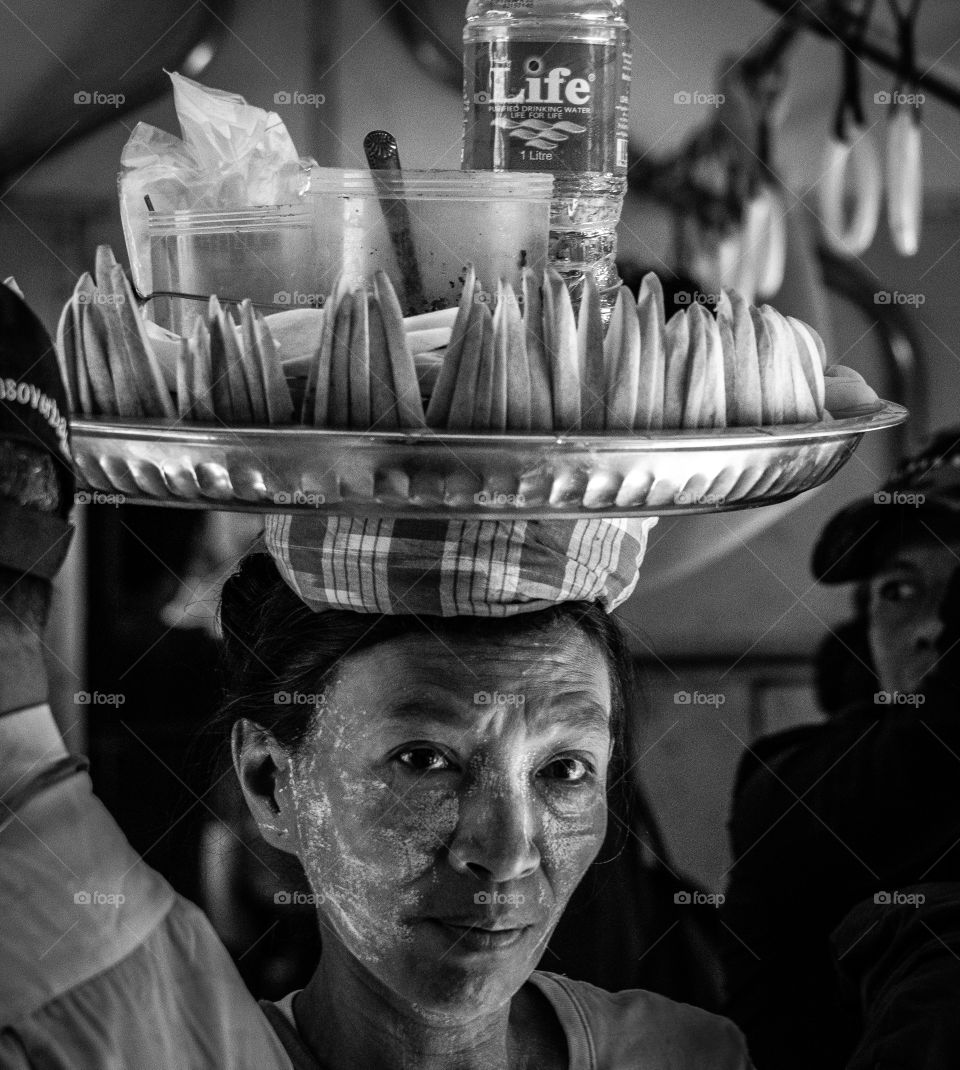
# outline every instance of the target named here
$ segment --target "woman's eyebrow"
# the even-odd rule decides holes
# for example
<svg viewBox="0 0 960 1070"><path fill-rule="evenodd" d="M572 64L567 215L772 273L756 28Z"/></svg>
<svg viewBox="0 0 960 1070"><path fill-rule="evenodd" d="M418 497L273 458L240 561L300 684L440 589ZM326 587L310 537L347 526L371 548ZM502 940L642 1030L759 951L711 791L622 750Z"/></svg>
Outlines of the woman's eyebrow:
<svg viewBox="0 0 960 1070"><path fill-rule="evenodd" d="M399 701L390 705L386 711L386 718L390 720L403 720L411 718L427 716L438 721L459 721L464 719L457 709L456 704L448 704L429 697L411 697Z"/></svg>
<svg viewBox="0 0 960 1070"><path fill-rule="evenodd" d="M561 699L543 716L555 719L554 723L597 732L601 734L607 734L610 730L610 712L603 705L596 701L581 702L567 701Z"/></svg>

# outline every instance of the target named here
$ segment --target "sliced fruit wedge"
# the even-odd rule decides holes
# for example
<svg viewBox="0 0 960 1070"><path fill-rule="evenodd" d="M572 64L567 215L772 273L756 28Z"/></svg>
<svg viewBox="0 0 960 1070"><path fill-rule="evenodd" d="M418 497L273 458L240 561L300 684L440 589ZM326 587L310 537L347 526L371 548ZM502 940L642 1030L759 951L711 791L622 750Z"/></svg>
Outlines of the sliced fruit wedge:
<svg viewBox="0 0 960 1070"><path fill-rule="evenodd" d="M482 334L479 367L477 377L476 398L471 427L477 430L488 430L492 428L494 417L494 393L496 389L496 357L494 343L492 317L488 303L481 303Z"/></svg>
<svg viewBox="0 0 960 1070"><path fill-rule="evenodd" d="M78 295L80 310L81 333L86 370L90 382L94 413L102 415L118 415L115 390L110 372L106 348L106 340L100 336L101 326L93 312L97 291L89 274L85 274L81 279L85 285Z"/></svg>
<svg viewBox="0 0 960 1070"><path fill-rule="evenodd" d="M789 322L782 314L771 308L769 312L769 319L776 324L776 343L786 363L790 384L787 395L793 397L793 412L789 410L785 401L784 422L816 422L818 418L817 406L802 363L810 358L805 354L802 358L798 344L798 338Z"/></svg>
<svg viewBox="0 0 960 1070"><path fill-rule="evenodd" d="M393 376L379 301L370 293L367 297L368 313L370 396L371 430L393 430L399 428L400 424L395 392L393 386Z"/></svg>
<svg viewBox="0 0 960 1070"><path fill-rule="evenodd" d="M523 268L522 287L525 342L531 389L530 396L530 429L537 431L547 431L553 428L554 403L551 376L551 366L546 349L543 322L543 300L540 282L531 268Z"/></svg>
<svg viewBox="0 0 960 1070"><path fill-rule="evenodd" d="M193 361L193 406L196 420L204 422L219 422L215 406L215 397L209 329L201 316L196 316L194 326L189 340Z"/></svg>
<svg viewBox="0 0 960 1070"><path fill-rule="evenodd" d="M726 427L726 389L723 347L719 326L716 317L704 307L702 317L704 326L706 345L706 366L707 370L701 426L719 428Z"/></svg>
<svg viewBox="0 0 960 1070"><path fill-rule="evenodd" d="M760 376L762 407L761 424L772 425L782 424L784 420L784 391L785 385L781 380L773 340L767 322L759 309L750 306L750 314L754 327Z"/></svg>
<svg viewBox="0 0 960 1070"><path fill-rule="evenodd" d="M471 305L464 341L459 370L451 401L447 423L447 427L454 430L469 430L473 425L477 397L478 381L483 347L485 303L475 302Z"/></svg>
<svg viewBox="0 0 960 1070"><path fill-rule="evenodd" d="M664 332L665 364L663 427L669 429L682 427L687 393L688 372L690 357L690 321L685 311L681 311L675 313L666 324Z"/></svg>
<svg viewBox="0 0 960 1070"><path fill-rule="evenodd" d="M601 315L599 291L593 271L586 271L584 278L584 287L577 320L578 363L581 387L581 429L586 430L603 430L605 418L605 404L606 374L604 365L603 326Z"/></svg>
<svg viewBox="0 0 960 1070"><path fill-rule="evenodd" d="M511 285L501 281L499 297L494 319L494 341L498 354L498 369L502 362L505 369L505 377L502 385L506 404L504 429L517 430L529 430L531 421L531 381L526 349L526 332L516 295Z"/></svg>
<svg viewBox="0 0 960 1070"><path fill-rule="evenodd" d="M189 340L185 338L181 338L176 370L177 384L177 414L181 421L192 421L194 417L193 381L194 377L193 356Z"/></svg>
<svg viewBox="0 0 960 1070"><path fill-rule="evenodd" d="M161 367L147 333L145 324L140 314L137 299L121 266L116 265L110 270L111 290L123 329L123 336L139 386L141 403L147 416L172 417L176 415L175 407Z"/></svg>
<svg viewBox="0 0 960 1070"><path fill-rule="evenodd" d="M268 423L272 425L285 425L294 421L294 406L275 341L263 318L254 313L254 330L260 377L263 384L263 395L266 405Z"/></svg>
<svg viewBox="0 0 960 1070"><path fill-rule="evenodd" d="M350 427L359 430L368 430L371 424L370 385L369 320L368 312L367 295L365 287L355 291L350 343L349 384Z"/></svg>
<svg viewBox="0 0 960 1070"><path fill-rule="evenodd" d="M375 292L379 302L391 365L401 427L425 427L426 424L413 357L408 348L403 328L403 313L393 285L385 272L379 269L375 276Z"/></svg>
<svg viewBox="0 0 960 1070"><path fill-rule="evenodd" d="M707 394L708 360L705 316L709 315L699 303L695 303L682 314L687 317L689 332L689 347L687 357L685 386L681 424L682 428L694 428L710 425L706 421L712 418L712 411L707 411Z"/></svg>
<svg viewBox="0 0 960 1070"><path fill-rule="evenodd" d="M581 411L581 394L576 323L568 290L563 278L551 267L546 273L543 288L543 336L550 366L553 401L553 430L560 432L572 432L580 429Z"/></svg>
<svg viewBox="0 0 960 1070"><path fill-rule="evenodd" d="M735 343L734 406L732 420L728 394L728 426L758 426L763 423L763 397L757 336L749 305L743 296L735 290L727 293L732 313L731 326Z"/></svg>
<svg viewBox="0 0 960 1070"><path fill-rule="evenodd" d="M476 281L475 272L471 264L468 269L449 343L445 352L439 375L430 397L425 416L428 426L439 428L446 426L451 403L462 358L467 326L470 318L470 310L473 304Z"/></svg>
<svg viewBox="0 0 960 1070"><path fill-rule="evenodd" d="M253 421L253 409L251 401L251 393L257 384L249 383L241 348L238 342L232 318L229 313L221 309L217 318L217 324L224 348L228 371L228 381L234 422L240 425L251 425Z"/></svg>
<svg viewBox="0 0 960 1070"><path fill-rule="evenodd" d="M640 330L640 368L639 373L637 407L634 424L637 429L654 430L664 427L664 396L666 369L665 326L665 306L662 286L658 277L652 272L644 276L638 295L637 308Z"/></svg>
<svg viewBox="0 0 960 1070"><path fill-rule="evenodd" d="M813 337L814 331L800 320L788 316L786 318L793 332L796 342L799 361L814 403L817 419L822 419L825 400L825 392L823 370L821 363L820 352Z"/></svg>
<svg viewBox="0 0 960 1070"><path fill-rule="evenodd" d="M303 405L304 422L318 426L328 426L334 327L339 303L350 290L346 276L342 273L336 279L334 286L323 307L323 318L320 335L315 372L308 375L307 393L305 395Z"/></svg>
<svg viewBox="0 0 960 1070"><path fill-rule="evenodd" d="M71 412L79 412L79 395L77 375L78 361L78 340L74 331L73 296L64 305L58 323L56 338L56 350L61 378L64 384L68 405Z"/></svg>
<svg viewBox="0 0 960 1070"><path fill-rule="evenodd" d="M255 319L256 315L251 301L247 299L240 304L240 347L243 358L245 374L249 387L252 418L255 425L264 425L270 423L266 395L266 388L261 367L261 359Z"/></svg>
<svg viewBox="0 0 960 1070"><path fill-rule="evenodd" d="M637 307L629 288L621 287L603 343L606 370L604 430L628 435L633 429L636 415L640 374L641 338Z"/></svg>
<svg viewBox="0 0 960 1070"><path fill-rule="evenodd" d="M354 304L354 294L345 294L339 302L334 319L330 376L329 399L329 408L326 426L334 428L349 428L350 424L349 384L350 344Z"/></svg>

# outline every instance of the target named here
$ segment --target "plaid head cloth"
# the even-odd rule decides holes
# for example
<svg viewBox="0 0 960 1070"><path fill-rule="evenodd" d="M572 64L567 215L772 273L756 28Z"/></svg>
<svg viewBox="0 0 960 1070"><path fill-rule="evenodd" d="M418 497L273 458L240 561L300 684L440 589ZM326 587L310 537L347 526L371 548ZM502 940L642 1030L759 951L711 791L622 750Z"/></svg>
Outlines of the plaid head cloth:
<svg viewBox="0 0 960 1070"><path fill-rule="evenodd" d="M539 610L565 600L600 601L609 612L624 601L635 588L649 533L658 518L601 518L537 521L356 518L315 514L278 514L267 516L264 540L286 583L314 611L335 608L367 613L497 617Z"/></svg>

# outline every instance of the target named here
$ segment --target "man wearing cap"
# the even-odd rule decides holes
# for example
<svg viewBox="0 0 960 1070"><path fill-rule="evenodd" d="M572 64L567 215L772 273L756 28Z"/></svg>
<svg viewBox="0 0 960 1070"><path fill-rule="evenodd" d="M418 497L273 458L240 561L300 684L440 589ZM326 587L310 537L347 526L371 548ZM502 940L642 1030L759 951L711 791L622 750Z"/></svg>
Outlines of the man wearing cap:
<svg viewBox="0 0 960 1070"><path fill-rule="evenodd" d="M283 1066L284 1053L206 918L138 857L93 791L86 757L69 753L49 707L43 631L50 599L50 582L65 558L72 530L67 521L74 494L65 397L52 344L42 325L10 287L0 284L0 1069L17 1070L32 1066L155 1068L180 1066L245 1067Z"/></svg>
<svg viewBox="0 0 960 1070"><path fill-rule="evenodd" d="M906 461L873 497L847 507L827 524L816 546L811 567L819 582L854 584L864 612L866 666L856 644L846 640L847 654L859 662L846 680L874 679L869 692L850 695L846 708L825 723L797 728L761 740L745 754L737 776L730 827L734 859L723 917L728 932L728 1012L746 1034L758 1070L877 1070L946 1070L960 1065L960 1020L955 1005L960 983L960 626L960 428L939 435L926 450Z"/></svg>

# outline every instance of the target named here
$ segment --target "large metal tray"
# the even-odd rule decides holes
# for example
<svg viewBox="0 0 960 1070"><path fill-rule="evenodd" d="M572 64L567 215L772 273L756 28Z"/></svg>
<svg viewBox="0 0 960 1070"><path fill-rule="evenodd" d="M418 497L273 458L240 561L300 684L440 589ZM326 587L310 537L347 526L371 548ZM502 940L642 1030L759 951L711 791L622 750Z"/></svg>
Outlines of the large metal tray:
<svg viewBox="0 0 960 1070"><path fill-rule="evenodd" d="M322 511L341 514L465 518L521 518L662 515L744 509L785 500L828 481L851 456L864 434L904 422L907 410L883 401L875 412L821 423L732 429L648 432L626 436L597 433L569 436L518 433L352 432L294 426L270 428L215 428L164 421L74 419L71 441L82 484L79 501L142 504L264 512Z"/></svg>

